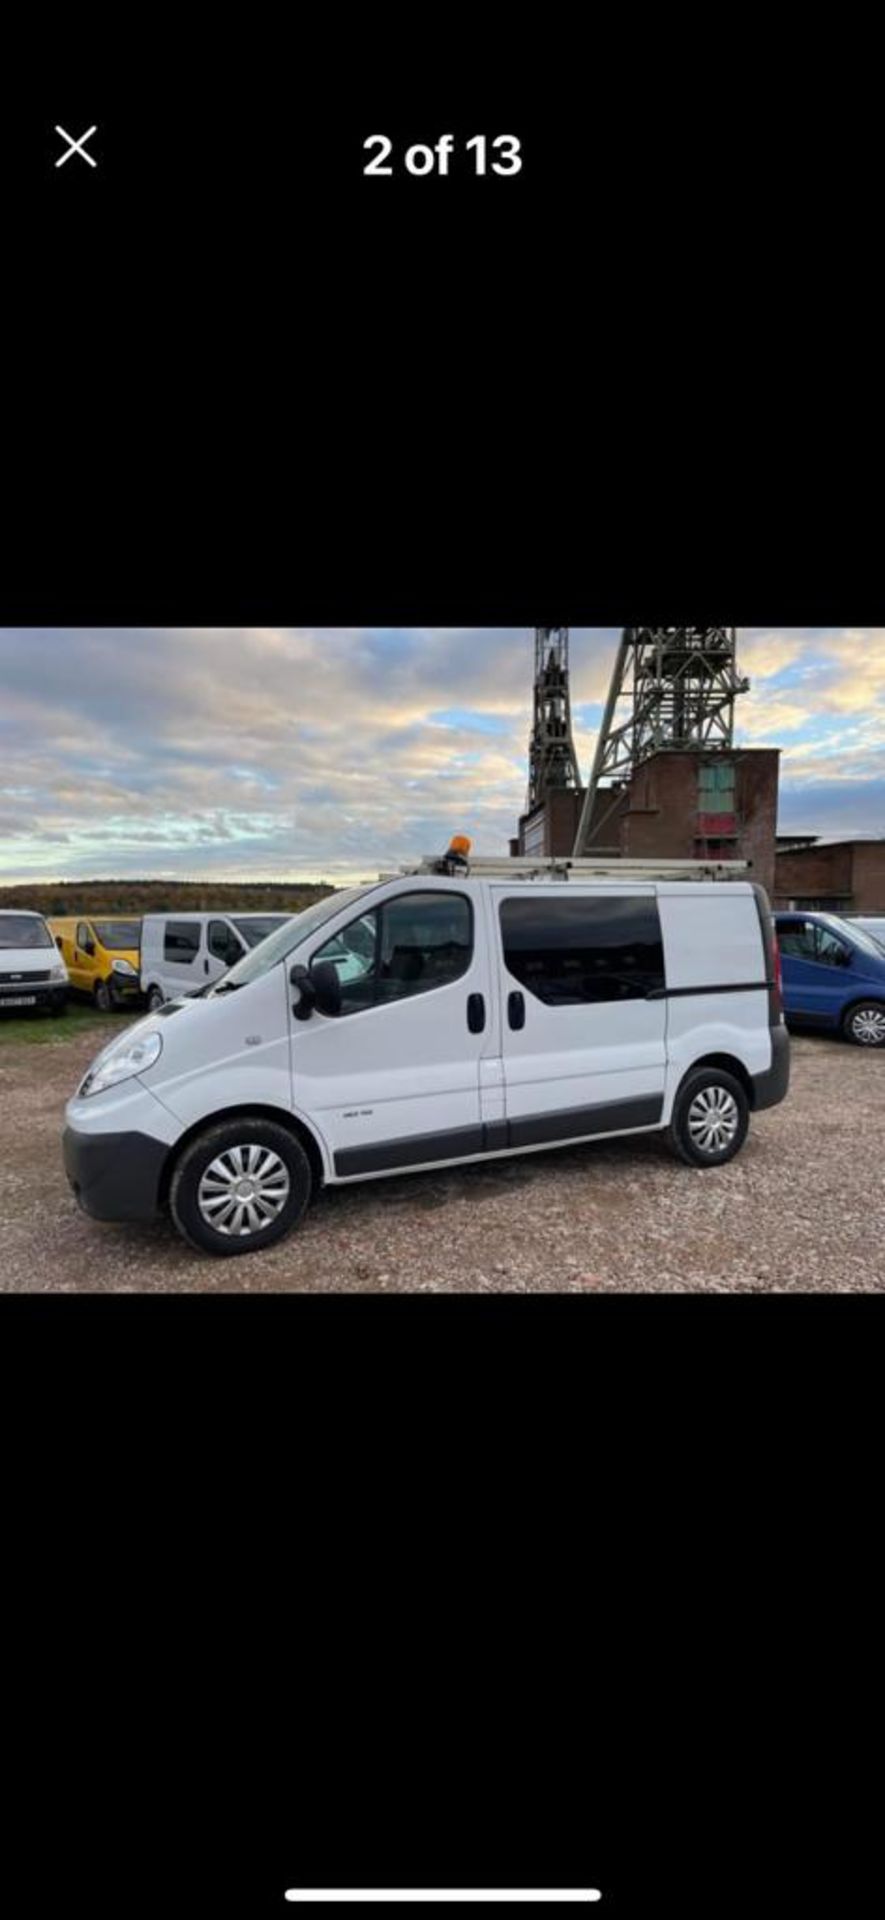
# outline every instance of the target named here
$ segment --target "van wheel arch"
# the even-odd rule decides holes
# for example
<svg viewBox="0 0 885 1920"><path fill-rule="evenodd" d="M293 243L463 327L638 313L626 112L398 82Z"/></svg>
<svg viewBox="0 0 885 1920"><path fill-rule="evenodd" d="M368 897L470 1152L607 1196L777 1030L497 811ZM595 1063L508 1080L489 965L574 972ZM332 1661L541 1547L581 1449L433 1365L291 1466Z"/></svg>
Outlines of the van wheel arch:
<svg viewBox="0 0 885 1920"><path fill-rule="evenodd" d="M300 1144L307 1156L312 1176L312 1197L316 1197L324 1182L324 1172L322 1154L318 1142L307 1126L288 1111L271 1106L249 1103L215 1111L194 1124L174 1143L163 1168L159 1191L159 1204L162 1209L167 1209L172 1176L183 1152L206 1130L234 1119L264 1119L288 1130Z"/></svg>
<svg viewBox="0 0 885 1920"><path fill-rule="evenodd" d="M674 1096L674 1104L688 1076L701 1068L719 1069L728 1073L739 1082L745 1093L751 1110L755 1103L755 1089L752 1077L739 1059L726 1053L712 1053L693 1060L684 1073Z"/></svg>

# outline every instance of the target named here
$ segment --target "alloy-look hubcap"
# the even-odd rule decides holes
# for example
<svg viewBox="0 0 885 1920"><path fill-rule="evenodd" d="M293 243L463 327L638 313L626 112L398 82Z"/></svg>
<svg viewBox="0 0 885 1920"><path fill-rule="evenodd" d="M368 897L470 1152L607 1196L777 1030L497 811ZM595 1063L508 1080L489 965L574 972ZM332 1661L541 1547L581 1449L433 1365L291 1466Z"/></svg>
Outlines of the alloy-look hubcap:
<svg viewBox="0 0 885 1920"><path fill-rule="evenodd" d="M862 1045L885 1045L885 1010L871 1007L858 1010L851 1020L852 1034Z"/></svg>
<svg viewBox="0 0 885 1920"><path fill-rule="evenodd" d="M703 1089L692 1100L688 1115L688 1129L693 1144L704 1152L713 1153L730 1144L735 1139L739 1125L739 1110L733 1095L723 1087L714 1086Z"/></svg>
<svg viewBox="0 0 885 1920"><path fill-rule="evenodd" d="M199 1182L198 1207L203 1220L216 1231L224 1235L242 1236L260 1232L278 1218L289 1198L290 1180L288 1170L278 1154L258 1144L247 1144L228 1149L210 1163Z"/></svg>

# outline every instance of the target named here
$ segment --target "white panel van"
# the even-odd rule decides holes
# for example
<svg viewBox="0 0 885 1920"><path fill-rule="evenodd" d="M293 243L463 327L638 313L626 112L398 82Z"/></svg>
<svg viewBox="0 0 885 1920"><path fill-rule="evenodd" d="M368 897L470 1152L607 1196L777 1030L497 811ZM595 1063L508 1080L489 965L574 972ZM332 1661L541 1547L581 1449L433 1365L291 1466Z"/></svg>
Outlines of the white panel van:
<svg viewBox="0 0 885 1920"><path fill-rule="evenodd" d="M167 1208L180 1232L198 1248L227 1256L270 1245L295 1225L319 1187L633 1133L666 1130L676 1153L696 1167L720 1166L741 1148L752 1113L784 1099L790 1067L770 909L763 889L745 881L484 877L421 870L332 895L284 923L202 997L163 1005L99 1054L67 1108L64 1153L69 1180L84 1209L101 1220L141 1219Z"/></svg>
<svg viewBox="0 0 885 1920"><path fill-rule="evenodd" d="M151 1012L168 1000L203 992L265 937L288 920L288 915L267 913L181 912L146 915L142 921L140 986Z"/></svg>
<svg viewBox="0 0 885 1920"><path fill-rule="evenodd" d="M42 1008L56 1012L65 1012L68 998L69 978L67 967L44 917L36 911L4 908L0 913L0 1012Z"/></svg>

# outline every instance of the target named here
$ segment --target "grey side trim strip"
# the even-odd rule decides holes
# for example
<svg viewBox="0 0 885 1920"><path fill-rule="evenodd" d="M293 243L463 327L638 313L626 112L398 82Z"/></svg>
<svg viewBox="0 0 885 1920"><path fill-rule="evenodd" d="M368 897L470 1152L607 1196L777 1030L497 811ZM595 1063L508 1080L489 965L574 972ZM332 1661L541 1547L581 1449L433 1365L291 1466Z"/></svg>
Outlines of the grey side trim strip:
<svg viewBox="0 0 885 1920"><path fill-rule="evenodd" d="M334 1155L335 1173L340 1177L390 1170L450 1159L479 1157L489 1153L557 1140L567 1141L600 1133L616 1132L655 1126L660 1123L664 1095L652 1095L494 1122L341 1150Z"/></svg>
<svg viewBox="0 0 885 1920"><path fill-rule="evenodd" d="M486 1150L483 1126L478 1123L474 1126L413 1136L397 1140L370 1143L364 1146L341 1150L334 1155L335 1172L341 1176L386 1170L429 1162L478 1155Z"/></svg>
<svg viewBox="0 0 885 1920"><path fill-rule="evenodd" d="M663 1107L663 1095L649 1095L510 1120L508 1124L510 1148L549 1141L574 1139L598 1133L613 1132L653 1126L659 1123Z"/></svg>
<svg viewBox="0 0 885 1920"><path fill-rule="evenodd" d="M764 980L738 983L715 984L676 988L660 988L651 990L646 996L646 1000L657 1000L704 995L741 993L752 991L771 991L774 985L774 980Z"/></svg>

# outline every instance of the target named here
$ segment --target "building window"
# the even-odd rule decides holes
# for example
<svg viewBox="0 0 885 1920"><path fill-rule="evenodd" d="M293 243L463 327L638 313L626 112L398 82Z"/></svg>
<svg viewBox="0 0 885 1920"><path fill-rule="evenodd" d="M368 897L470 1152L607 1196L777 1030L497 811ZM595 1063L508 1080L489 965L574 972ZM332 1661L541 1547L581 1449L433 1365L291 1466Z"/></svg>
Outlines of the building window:
<svg viewBox="0 0 885 1920"><path fill-rule="evenodd" d="M701 764L698 770L698 837L706 840L735 835L737 831L736 805L735 801L736 771L734 762L722 759Z"/></svg>

